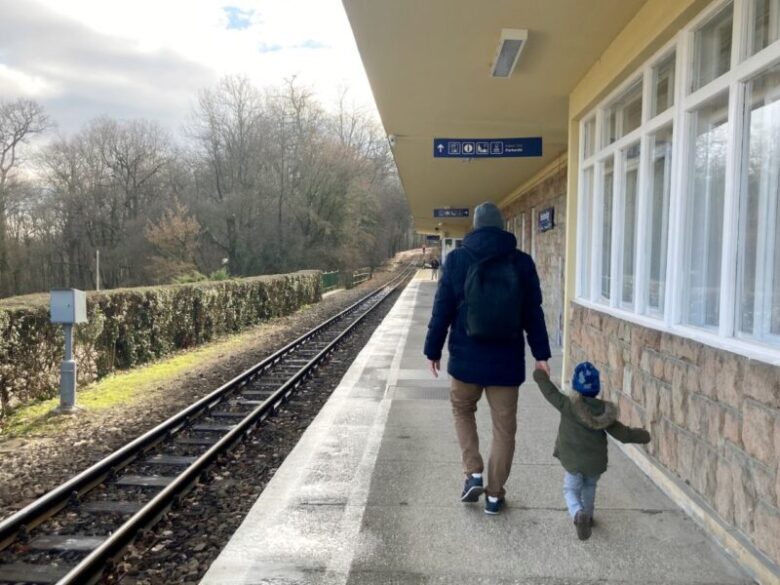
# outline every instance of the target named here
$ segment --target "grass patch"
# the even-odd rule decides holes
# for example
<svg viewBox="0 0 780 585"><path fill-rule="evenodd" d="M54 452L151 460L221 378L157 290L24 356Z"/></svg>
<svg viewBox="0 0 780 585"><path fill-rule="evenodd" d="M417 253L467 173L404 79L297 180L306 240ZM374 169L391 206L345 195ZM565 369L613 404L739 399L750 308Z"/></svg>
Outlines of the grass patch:
<svg viewBox="0 0 780 585"><path fill-rule="evenodd" d="M98 412L120 406L132 404L164 384L179 378L183 374L192 370L206 361L231 352L242 347L258 333L258 328L268 328L268 322L242 333L219 340L197 348L180 352L171 357L124 372L118 372L77 390L77 406L85 412ZM19 408L8 417L0 431L0 439L50 435L66 424L70 417L55 415L51 412L59 405L59 396L48 400ZM298 312L307 309L302 307Z"/></svg>

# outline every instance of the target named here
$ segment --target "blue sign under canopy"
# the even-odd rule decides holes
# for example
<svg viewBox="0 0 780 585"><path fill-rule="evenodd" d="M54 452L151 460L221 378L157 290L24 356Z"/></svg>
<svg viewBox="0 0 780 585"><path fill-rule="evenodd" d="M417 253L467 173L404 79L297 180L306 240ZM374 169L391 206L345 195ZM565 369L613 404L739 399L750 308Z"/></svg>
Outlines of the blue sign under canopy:
<svg viewBox="0 0 780 585"><path fill-rule="evenodd" d="M433 153L435 158L494 158L517 157L537 157L542 156L542 137L525 137L523 138L433 138Z"/></svg>
<svg viewBox="0 0 780 585"><path fill-rule="evenodd" d="M469 208L435 208L434 211L434 218L469 218Z"/></svg>

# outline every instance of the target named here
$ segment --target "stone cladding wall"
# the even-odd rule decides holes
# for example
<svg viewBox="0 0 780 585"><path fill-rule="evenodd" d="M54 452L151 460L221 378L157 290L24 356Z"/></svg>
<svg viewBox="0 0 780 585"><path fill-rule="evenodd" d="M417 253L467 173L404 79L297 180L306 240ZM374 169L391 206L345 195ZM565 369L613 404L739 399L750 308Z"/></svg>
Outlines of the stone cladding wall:
<svg viewBox="0 0 780 585"><path fill-rule="evenodd" d="M777 469L780 456L780 368L678 336L644 327L573 303L571 309L570 365L586 360L593 362L602 373L603 397L619 404L622 422L649 429L654 437L647 451L656 462L679 477L709 504L723 520L737 529L774 562L780 563L780 474Z"/></svg>
<svg viewBox="0 0 780 585"><path fill-rule="evenodd" d="M531 254L531 229L535 238L533 258L539 275L543 297L543 308L551 344L561 345L562 339L566 237L566 166L564 162L555 173L532 188L503 210L507 223L507 229L516 235L520 249ZM538 211L550 207L554 208L554 228L543 233L538 230ZM521 241L523 232L519 221L525 212L525 242Z"/></svg>

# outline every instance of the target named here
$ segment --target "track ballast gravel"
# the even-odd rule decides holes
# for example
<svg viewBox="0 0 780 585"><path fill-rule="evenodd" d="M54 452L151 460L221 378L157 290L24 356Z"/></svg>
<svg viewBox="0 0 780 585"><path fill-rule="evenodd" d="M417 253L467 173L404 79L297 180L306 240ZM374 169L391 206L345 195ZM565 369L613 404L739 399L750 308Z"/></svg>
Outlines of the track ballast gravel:
<svg viewBox="0 0 780 585"><path fill-rule="evenodd" d="M173 583L188 585L197 584L239 525L264 488L338 384L357 355L390 309L400 293L401 288L387 298L334 353L313 379L308 380L276 416L268 419L246 441L231 452L226 461L213 468L204 484L197 487L183 500L181 505L131 547L108 582L119 582L126 585L165 585Z"/></svg>
<svg viewBox="0 0 780 585"><path fill-rule="evenodd" d="M330 296L318 303L292 315L275 319L255 328L256 335L240 350L211 359L179 378L163 383L148 395L138 398L131 404L99 412L82 413L70 418L46 434L29 437L0 440L0 519L5 518L71 477L168 418L298 337L318 324L349 306L372 290L395 276L397 272L382 272L359 287Z"/></svg>

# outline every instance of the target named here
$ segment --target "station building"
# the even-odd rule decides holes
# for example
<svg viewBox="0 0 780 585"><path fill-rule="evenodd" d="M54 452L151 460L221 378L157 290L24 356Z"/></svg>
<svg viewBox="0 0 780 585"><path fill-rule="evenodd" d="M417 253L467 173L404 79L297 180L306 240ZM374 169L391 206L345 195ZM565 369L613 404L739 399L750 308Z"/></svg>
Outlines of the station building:
<svg viewBox="0 0 780 585"><path fill-rule="evenodd" d="M780 0L495 0L488 3L458 0L372 2L343 0L419 231L456 242L470 229L470 218L434 218L434 209L472 208L486 199L499 203L521 249L532 254L540 273L550 340L563 346L563 380L577 362L588 359L601 370L605 396L619 404L623 420L650 428L654 439L647 452L629 448L627 454L707 530L746 563L776 576L780 559L780 139ZM500 139L511 137L542 137L541 157L435 157L434 147L441 139Z"/></svg>

